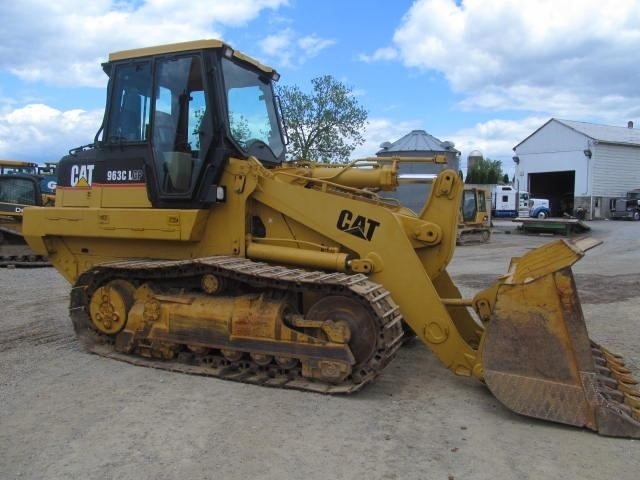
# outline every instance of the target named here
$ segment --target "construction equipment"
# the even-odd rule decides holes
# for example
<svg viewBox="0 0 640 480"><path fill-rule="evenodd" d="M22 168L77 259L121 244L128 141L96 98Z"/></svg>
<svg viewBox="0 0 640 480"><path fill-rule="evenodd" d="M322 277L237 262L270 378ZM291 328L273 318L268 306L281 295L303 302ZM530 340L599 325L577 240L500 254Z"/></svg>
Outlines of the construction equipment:
<svg viewBox="0 0 640 480"><path fill-rule="evenodd" d="M0 267L10 266L33 267L47 266L48 262L43 256L35 253L27 246L22 233L22 219L23 211L26 206L42 206L49 202L53 202L53 197L49 195L43 195L40 190L40 177L31 174L15 173L0 174Z"/></svg>
<svg viewBox="0 0 640 480"><path fill-rule="evenodd" d="M462 245L472 243L488 243L491 233L491 222L487 205L488 190L477 187L464 186L462 201L459 216L456 243Z"/></svg>
<svg viewBox="0 0 640 480"><path fill-rule="evenodd" d="M57 162L45 162L45 164L37 167L38 168L37 175L41 177L41 189L43 196L54 196L57 182Z"/></svg>
<svg viewBox="0 0 640 480"><path fill-rule="evenodd" d="M217 40L205 40L116 52L103 67L110 79L104 120L93 143L73 150L59 162L55 207L24 209L24 234L34 251L48 255L51 262L72 285L70 313L77 336L91 352L137 364L263 385L331 393L354 392L373 380L393 357L403 341L405 324L455 374L480 378L504 405L522 414L594 429L603 434L640 438L640 395L622 360L589 340L570 267L596 242L559 240L513 260L509 273L472 298L463 298L445 269L454 252L463 185L456 171L445 169L436 178L419 214L375 193L396 188L400 159L366 159L339 166L284 161L285 147L273 85L279 74ZM430 159L443 164L445 156Z"/></svg>
<svg viewBox="0 0 640 480"><path fill-rule="evenodd" d="M33 162L17 160L0 159L0 174L30 174L34 175L38 173L38 164Z"/></svg>
<svg viewBox="0 0 640 480"><path fill-rule="evenodd" d="M457 245L462 245L476 243L488 243L491 233L491 224L490 213L487 207L487 201L490 189L478 186L464 185L463 197L459 212L456 239ZM438 174L410 173L402 173L401 168L398 177L398 187L393 193L393 197L399 200L403 206L409 208L415 212L419 212L423 206L424 200L430 193L430 187ZM433 159L410 157L403 158L393 157L397 164L402 165L406 162L412 164L433 162ZM388 165L391 163L382 161L382 165ZM442 167L447 167L443 163Z"/></svg>

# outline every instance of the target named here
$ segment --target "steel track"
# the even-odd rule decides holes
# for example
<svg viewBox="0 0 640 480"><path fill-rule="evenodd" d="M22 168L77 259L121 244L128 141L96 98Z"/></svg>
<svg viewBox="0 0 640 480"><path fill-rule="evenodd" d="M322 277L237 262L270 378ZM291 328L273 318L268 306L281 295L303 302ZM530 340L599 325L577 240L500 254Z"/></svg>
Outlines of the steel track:
<svg viewBox="0 0 640 480"><path fill-rule="evenodd" d="M403 340L402 315L387 290L360 274L354 275L297 269L263 263L236 257L215 256L189 260L174 261L150 260L129 260L98 266L81 275L71 292L70 315L78 337L90 352L138 365L253 384L326 393L347 393L356 391L373 380L392 359ZM242 360L234 362L228 360L220 354L199 355L185 350L173 360L159 360L117 352L114 348L114 339L96 330L90 320L88 306L92 293L99 287L116 278L125 279L136 283L169 281L176 287L187 280L200 277L205 274L213 274L245 286L253 291L313 293L317 295L343 295L353 298L365 305L375 319L377 342L374 354L354 371L344 382L337 385L303 378L299 368L284 368L274 362L268 365L258 365L246 355Z"/></svg>

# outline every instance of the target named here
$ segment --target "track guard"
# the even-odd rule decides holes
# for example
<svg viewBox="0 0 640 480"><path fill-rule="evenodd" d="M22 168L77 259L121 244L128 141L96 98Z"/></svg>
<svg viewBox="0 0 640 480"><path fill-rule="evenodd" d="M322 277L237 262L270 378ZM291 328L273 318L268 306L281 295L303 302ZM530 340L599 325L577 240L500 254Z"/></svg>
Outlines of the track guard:
<svg viewBox="0 0 640 480"><path fill-rule="evenodd" d="M562 240L545 245L512 262L508 275L500 279L494 310L486 329L481 350L485 382L493 394L507 407L520 414L592 429L604 435L640 438L640 391L633 385L638 382L632 378L621 357L612 354L589 339L584 318L570 266L583 256L584 251L600 243L590 239L584 239L576 242Z"/></svg>

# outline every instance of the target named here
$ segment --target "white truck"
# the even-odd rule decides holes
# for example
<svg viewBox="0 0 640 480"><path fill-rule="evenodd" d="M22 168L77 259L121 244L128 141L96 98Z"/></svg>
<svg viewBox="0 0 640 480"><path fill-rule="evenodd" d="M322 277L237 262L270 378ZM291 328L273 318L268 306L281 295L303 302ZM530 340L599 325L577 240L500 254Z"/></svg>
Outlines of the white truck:
<svg viewBox="0 0 640 480"><path fill-rule="evenodd" d="M491 190L492 207L491 210L492 217L497 218L512 217L510 218L521 217L528 217L530 208L529 203L529 193L525 191L519 190L512 186L508 185L494 185Z"/></svg>
<svg viewBox="0 0 640 480"><path fill-rule="evenodd" d="M550 216L550 204L548 199L534 198L529 198L529 209L528 216L531 217L543 219Z"/></svg>

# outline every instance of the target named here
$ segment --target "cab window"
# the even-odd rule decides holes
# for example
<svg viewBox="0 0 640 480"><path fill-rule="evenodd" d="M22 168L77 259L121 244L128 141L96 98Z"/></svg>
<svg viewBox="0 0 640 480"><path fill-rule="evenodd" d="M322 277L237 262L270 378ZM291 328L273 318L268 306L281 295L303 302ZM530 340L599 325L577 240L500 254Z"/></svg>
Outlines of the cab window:
<svg viewBox="0 0 640 480"><path fill-rule="evenodd" d="M199 56L185 56L185 57L161 59L156 66L155 89L156 93L152 123L152 143L156 168L161 183L159 188L163 194L180 196L192 191L200 170L206 152L203 146L203 122L206 117L206 108L201 61Z"/></svg>
<svg viewBox="0 0 640 480"><path fill-rule="evenodd" d="M115 80L113 85L111 108L105 138L108 143L135 142L147 140L147 125L149 124L150 108L151 71L149 62L143 62L129 65L117 65L115 73Z"/></svg>
<svg viewBox="0 0 640 480"><path fill-rule="evenodd" d="M485 192L481 190L479 191L478 192L478 211L481 212L485 212L487 211L486 202Z"/></svg>
<svg viewBox="0 0 640 480"><path fill-rule="evenodd" d="M285 149L279 126L279 120L276 110L272 86L269 80L258 72L246 69L227 58L223 58L223 73L226 93L228 122L230 135L237 145L248 155L254 155L263 161L272 162L280 162L284 156Z"/></svg>
<svg viewBox="0 0 640 480"><path fill-rule="evenodd" d="M0 203L6 203L24 205L37 205L37 200L35 187L35 183L33 179L26 179L17 177L8 176L0 179Z"/></svg>

